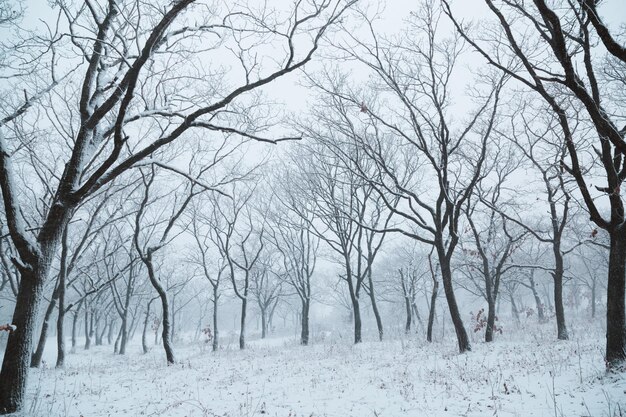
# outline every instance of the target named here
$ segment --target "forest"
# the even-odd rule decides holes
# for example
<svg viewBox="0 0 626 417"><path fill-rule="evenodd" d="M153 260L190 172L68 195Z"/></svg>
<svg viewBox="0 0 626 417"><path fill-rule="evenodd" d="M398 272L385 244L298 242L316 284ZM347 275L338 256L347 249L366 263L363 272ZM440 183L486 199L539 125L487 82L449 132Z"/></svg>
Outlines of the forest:
<svg viewBox="0 0 626 417"><path fill-rule="evenodd" d="M626 178L626 8L621 0L422 0L414 2L359 0L157 0L0 0L0 353L0 413L27 416L400 416L626 416L626 226L621 186Z"/></svg>

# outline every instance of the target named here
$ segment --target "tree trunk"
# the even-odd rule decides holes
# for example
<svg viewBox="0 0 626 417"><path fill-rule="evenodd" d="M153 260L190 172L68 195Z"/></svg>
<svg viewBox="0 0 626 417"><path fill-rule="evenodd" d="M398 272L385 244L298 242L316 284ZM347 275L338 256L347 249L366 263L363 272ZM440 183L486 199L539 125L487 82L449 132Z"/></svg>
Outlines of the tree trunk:
<svg viewBox="0 0 626 417"><path fill-rule="evenodd" d="M37 266L33 269L25 268L20 268L20 282L12 322L17 329L9 334L2 364L2 369L0 373L0 414L12 413L20 410L23 406L33 342L33 336L37 320L37 315L44 287L45 279L48 273L49 262L42 262L42 266Z"/></svg>
<svg viewBox="0 0 626 417"><path fill-rule="evenodd" d="M54 312L56 306L58 294L58 286L54 291L45 313L38 342L37 347L31 358L30 367L35 368L40 367L45 346L49 327L49 322L53 312Z"/></svg>
<svg viewBox="0 0 626 417"><path fill-rule="evenodd" d="M212 349L215 353L219 347L219 342L218 319L218 289L214 285L213 292L213 338Z"/></svg>
<svg viewBox="0 0 626 417"><path fill-rule="evenodd" d="M464 327L463 323L457 303L452 282L452 274L450 265L445 256L440 249L440 254L439 258L445 295L448 305L451 318L454 326L460 353L471 351L471 345L466 331Z"/></svg>
<svg viewBox="0 0 626 417"><path fill-rule="evenodd" d="M557 326L557 336L558 340L568 340L568 334L565 319L563 300L563 277L564 273L563 258L560 251L560 249L557 245L554 250L555 254L555 269L552 273L554 284L554 302Z"/></svg>
<svg viewBox="0 0 626 417"><path fill-rule="evenodd" d="M266 308L262 308L261 311L261 321L262 333L261 338L264 339L266 338L267 330L267 315Z"/></svg>
<svg viewBox="0 0 626 417"><path fill-rule="evenodd" d="M306 299L302 299L302 307L301 318L302 316L301 325L301 332L300 345L307 346L309 342L309 318L310 300Z"/></svg>
<svg viewBox="0 0 626 417"><path fill-rule="evenodd" d="M536 304L538 315L538 319L541 323L545 320L544 307L540 297L536 288L536 285L534 279L534 271L531 271L531 274L529 278L530 284L530 288L532 292Z"/></svg>
<svg viewBox="0 0 626 417"><path fill-rule="evenodd" d="M117 333L116 339L114 345L114 354L118 354L119 350L119 346L121 338L122 330L121 326L120 329Z"/></svg>
<svg viewBox="0 0 626 417"><path fill-rule="evenodd" d="M142 337L142 345L143 353L146 354L149 352L149 348L147 342L147 334L149 326L150 318L150 311L151 305L154 299L151 299L148 303L147 305L144 322L143 326Z"/></svg>
<svg viewBox="0 0 626 417"><path fill-rule="evenodd" d="M128 310L126 310L122 319L121 330L120 328L121 335L121 339L120 343L119 352L117 352L121 355L125 355L126 351L126 346L128 337L127 322L127 318Z"/></svg>
<svg viewBox="0 0 626 417"><path fill-rule="evenodd" d="M90 322L89 321L89 317L90 317L88 308L86 308L85 311L85 342L84 349L86 350L90 349L91 343L90 331L89 326ZM92 312L91 317L93 317L93 313Z"/></svg>
<svg viewBox="0 0 626 417"><path fill-rule="evenodd" d="M166 359L169 365L175 363L175 358L172 346L171 345L171 328L169 303L167 297L167 293L158 280L155 274L152 263L151 256L142 259L146 265L151 283L157 292L161 301L162 311L162 323L163 327L162 334L162 339L163 345L166 355Z"/></svg>
<svg viewBox="0 0 626 417"><path fill-rule="evenodd" d="M247 298L243 298L242 301L241 312L240 329L239 346L241 350L245 349L245 326L246 318L247 302Z"/></svg>
<svg viewBox="0 0 626 417"><path fill-rule="evenodd" d="M613 231L610 235L610 245L608 274L607 297L607 317L606 326L607 330L606 337L607 341L606 348L606 359L607 369L612 370L618 370L622 368L626 359L626 332L625 299L626 245L626 228L622 226Z"/></svg>
<svg viewBox="0 0 626 417"><path fill-rule="evenodd" d="M596 315L596 295L597 297L596 290L596 282L595 278L592 282L591 289L591 318L594 319Z"/></svg>
<svg viewBox="0 0 626 417"><path fill-rule="evenodd" d="M405 334L409 335L411 328L411 324L412 316L411 305L409 297L407 297L409 296L405 297L406 321L405 328Z"/></svg>
<svg viewBox="0 0 626 417"><path fill-rule="evenodd" d="M77 344L78 319L82 305L82 300L74 312L73 316L72 329L71 341L72 351L73 353L75 351Z"/></svg>
<svg viewBox="0 0 626 417"><path fill-rule="evenodd" d="M427 341L432 342L432 338L434 322L435 315L436 309L436 301L438 293L439 282L435 279L433 283L433 288L432 292L431 297L429 312L427 332Z"/></svg>
<svg viewBox="0 0 626 417"><path fill-rule="evenodd" d="M65 304L65 296L66 290L65 275L67 274L63 270L60 275L59 286L59 308L57 320L57 355L56 368L63 368L65 359L65 345L64 332Z"/></svg>
<svg viewBox="0 0 626 417"><path fill-rule="evenodd" d="M495 303L493 300L489 300L488 304L487 323L485 335L485 342L489 343L493 341L493 336L495 324Z"/></svg>
<svg viewBox="0 0 626 417"><path fill-rule="evenodd" d="M113 342L113 336L114 330L115 320L111 319L111 320L109 323L108 329L107 340L108 345L111 345Z"/></svg>
<svg viewBox="0 0 626 417"><path fill-rule="evenodd" d="M370 265L368 272L368 282L370 289L369 293L370 297L370 301L372 304L372 309L374 312L374 316L376 319L376 326L378 329L378 338L382 343L383 337L383 322L378 311L378 306L376 303L376 295L374 291L374 282L372 279L372 269Z"/></svg>
<svg viewBox="0 0 626 417"><path fill-rule="evenodd" d="M513 294L509 294L510 301L511 305L512 313L516 321L516 323L520 323L520 320L519 311L515 302L515 300L513 296Z"/></svg>

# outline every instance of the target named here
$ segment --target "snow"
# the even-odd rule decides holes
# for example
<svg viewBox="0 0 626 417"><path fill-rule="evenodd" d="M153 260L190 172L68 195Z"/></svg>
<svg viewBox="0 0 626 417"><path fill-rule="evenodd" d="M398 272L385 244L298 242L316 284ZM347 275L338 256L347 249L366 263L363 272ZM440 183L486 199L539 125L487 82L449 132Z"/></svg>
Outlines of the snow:
<svg viewBox="0 0 626 417"><path fill-rule="evenodd" d="M431 344L401 338L384 342L368 341L355 346L350 343L349 333L314 339L312 347L299 346L296 339L285 338L251 341L248 350L239 351L234 343L214 354L203 342L178 344L175 350L180 363L167 367L162 349L156 345L148 355L141 354L139 345L132 344L126 356L113 355L111 346L97 346L88 351L80 349L68 357L66 370L57 370L45 367L31 372L26 409L22 416L221 416L341 417L458 416L615 416L626 411L626 374L605 375L603 357L603 335L601 329L581 327L569 330L574 336L571 341L555 341L551 325L533 325L511 335L499 335L495 343L487 344L474 340L472 352L459 355L453 339ZM54 363L54 341L50 340L46 351L47 363Z"/></svg>

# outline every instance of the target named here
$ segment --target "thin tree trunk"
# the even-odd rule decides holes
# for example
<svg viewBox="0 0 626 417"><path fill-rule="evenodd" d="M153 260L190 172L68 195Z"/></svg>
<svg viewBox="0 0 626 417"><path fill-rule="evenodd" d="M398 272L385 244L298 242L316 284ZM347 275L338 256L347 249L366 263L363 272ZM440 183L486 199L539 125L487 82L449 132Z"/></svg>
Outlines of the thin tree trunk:
<svg viewBox="0 0 626 417"><path fill-rule="evenodd" d="M110 345L113 343L113 336L114 330L115 320L111 319L111 320L109 323L107 338L107 342L109 346Z"/></svg>
<svg viewBox="0 0 626 417"><path fill-rule="evenodd" d="M427 341L432 343L433 337L432 339L433 331L434 321L436 309L436 301L438 294L439 281L435 280L433 282L433 288L432 292L431 297L429 312L427 332Z"/></svg>
<svg viewBox="0 0 626 417"><path fill-rule="evenodd" d="M487 323L485 334L485 342L489 343L493 341L493 336L495 324L495 303L492 299L488 302Z"/></svg>
<svg viewBox="0 0 626 417"><path fill-rule="evenodd" d="M383 340L384 331L381 316L378 309L375 295L375 291L373 281L371 274L371 265L368 270L369 295L374 315L376 320L379 339L379 342Z"/></svg>
<svg viewBox="0 0 626 417"><path fill-rule="evenodd" d="M412 313L410 300L408 296L405 296L405 301L406 319L405 330L405 334L409 334L411 329Z"/></svg>
<svg viewBox="0 0 626 417"><path fill-rule="evenodd" d="M239 346L241 350L245 349L245 325L246 319L247 301L247 297L242 298L241 312L240 329Z"/></svg>
<svg viewBox="0 0 626 417"><path fill-rule="evenodd" d="M151 299L148 303L147 305L144 322L142 334L142 345L143 353L146 354L149 352L149 348L147 342L147 334L149 326L150 312L151 305L154 299Z"/></svg>
<svg viewBox="0 0 626 417"><path fill-rule="evenodd" d="M545 319L544 307L540 297L536 288L536 285L534 279L534 271L531 271L531 274L529 278L530 284L530 288L532 292L536 304L538 315L538 320L542 323Z"/></svg>
<svg viewBox="0 0 626 417"><path fill-rule="evenodd" d="M91 341L89 326L90 322L89 321L89 317L90 317L88 308L86 308L85 311L85 342L84 349L86 350L90 349ZM90 315L93 316L93 313Z"/></svg>
<svg viewBox="0 0 626 417"><path fill-rule="evenodd" d="M67 273L66 271L65 262L63 261L60 273L58 289L59 293L59 301L57 323L57 355L56 368L63 368L65 359L65 349L64 326L65 312L66 277ZM65 251L67 247L66 243L67 241L67 228L66 228L63 235L63 250Z"/></svg>
<svg viewBox="0 0 626 417"><path fill-rule="evenodd" d="M148 258L142 258L147 267L149 277L153 286L157 292L161 301L162 313L162 323L163 327L162 334L162 339L163 345L166 355L166 359L169 365L175 363L175 357L171 343L171 328L169 303L167 297L167 293L158 280L155 274L152 263L151 256L150 254Z"/></svg>
<svg viewBox="0 0 626 417"><path fill-rule="evenodd" d="M555 269L552 273L554 284L554 302L557 326L557 336L558 340L568 340L568 332L566 326L563 299L563 277L564 273L563 258L560 251L560 247L556 244L554 249L555 257Z"/></svg>
<svg viewBox="0 0 626 417"><path fill-rule="evenodd" d="M31 358L30 367L35 368L40 367L44 350L45 348L49 326L49 322L52 315L55 309L57 301L58 295L58 284L54 291L45 313L44 318L42 325L38 342L37 347Z"/></svg>
<svg viewBox="0 0 626 417"><path fill-rule="evenodd" d="M514 317L516 321L516 323L520 323L520 318L519 311L515 302L515 300L512 293L509 295L511 306L512 312Z"/></svg>
<svg viewBox="0 0 626 417"><path fill-rule="evenodd" d="M596 290L596 282L595 278L592 282L591 289L591 318L594 319L596 315L596 295L597 297Z"/></svg>
<svg viewBox="0 0 626 417"><path fill-rule="evenodd" d="M219 348L219 342L218 319L218 289L215 285L213 288L213 338L212 349L215 353Z"/></svg>
<svg viewBox="0 0 626 417"><path fill-rule="evenodd" d="M79 316L81 308L82 308L83 301L81 299L81 301L74 312L73 316L72 329L71 344L72 342L72 352L74 352L76 348L77 344L78 321Z"/></svg>

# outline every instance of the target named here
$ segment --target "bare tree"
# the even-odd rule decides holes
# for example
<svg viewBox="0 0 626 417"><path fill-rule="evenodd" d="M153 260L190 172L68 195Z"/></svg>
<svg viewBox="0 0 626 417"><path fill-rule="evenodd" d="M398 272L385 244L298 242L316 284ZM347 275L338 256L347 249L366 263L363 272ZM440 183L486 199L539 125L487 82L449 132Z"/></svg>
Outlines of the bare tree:
<svg viewBox="0 0 626 417"><path fill-rule="evenodd" d="M370 34L369 40L352 36L350 45L338 45L341 51L370 70L374 80L371 86L356 88L336 74L325 74L313 82L320 92L321 110L314 113L319 129L329 134L333 143L347 144L342 157L349 159L358 174L383 200L396 219L397 227L377 229L402 233L418 241L435 247L445 293L461 353L471 348L454 292L451 262L459 241L458 228L464 206L483 174L483 166L496 118L504 79L485 74L486 93L475 91L473 99L478 108L460 123L453 118L450 79L457 74L457 60L464 48L459 35L447 37L438 29L441 12L433 2L425 2L417 13L412 14L410 25L401 38L385 39L378 35L372 21L363 15Z"/></svg>
<svg viewBox="0 0 626 417"><path fill-rule="evenodd" d="M532 92L549 107L558 122L559 134L566 150L560 161L560 168L574 178L592 222L610 234L610 247L607 298L607 328L606 361L608 370L622 365L626 359L626 324L625 301L626 241L623 200L619 189L626 176L624 129L616 125L624 118L622 104L614 99L613 86L621 83L626 73L626 55L623 48L600 18L595 0L564 1L552 6L543 0L528 2L515 1L498 4L491 0L485 0L500 30L490 32L479 41L453 14L446 0L445 9L461 35L492 65ZM607 60L613 63L607 77L598 67L596 57L603 52L608 51ZM596 174L602 171L606 184L594 190L586 183L590 173ZM596 140L592 142L589 135L577 135L575 126L584 123L596 132ZM610 214L604 216L598 202L600 196L609 201ZM585 150L593 145L595 155L591 159ZM530 30L517 31L521 26Z"/></svg>
<svg viewBox="0 0 626 417"><path fill-rule="evenodd" d="M258 308L261 316L261 338L266 339L268 332L268 327L270 326L275 309L284 294L283 289L283 280L280 273L276 271L275 260L267 250L265 254L257 264L253 270L251 276L251 281L250 292L256 302Z"/></svg>
<svg viewBox="0 0 626 417"><path fill-rule="evenodd" d="M300 314L301 318L300 344L308 346L310 338L310 310L312 299L312 279L317 261L320 243L320 239L314 233L312 227L313 216L311 212L293 209L290 203L295 202L290 196L288 179L284 177L279 189L275 191L276 199L281 203L269 219L268 233L274 246L280 254L283 266L284 279L294 290L300 300L301 306ZM300 215L308 216L303 219Z"/></svg>
<svg viewBox="0 0 626 417"><path fill-rule="evenodd" d="M35 320L46 280L63 231L81 201L123 174L137 163L187 134L190 130L227 131L256 140L267 140L254 127L236 120L236 101L242 96L302 67L311 60L323 36L353 2L298 2L286 17L238 5L220 15L220 10L204 9L201 14L192 4L194 0L182 0L163 7L111 0L105 4L81 3L73 4L55 3L64 21L68 33L62 34L71 41L66 44L48 43L50 53L37 58L35 64L51 62L55 65L62 59L74 79L67 86L80 85L78 105L73 109L74 100L69 100L60 107L51 106L54 112L65 107L68 115L63 129L64 154L55 159L68 162L50 176L53 180L46 189L53 197L35 232L28 231L24 224L22 208L26 206L12 165L20 158L18 119L56 84L66 79L49 70L52 80L46 87L35 89L13 113L3 118L0 125L0 184L10 236L18 255L15 259L22 278L15 308L14 321L18 328L9 338L0 375L0 413L17 411L23 404ZM189 59L201 60L225 43L225 39L233 40L225 47L234 52L243 72L243 81L219 82L194 72L195 65L188 65ZM145 136L133 138L131 125L138 122L153 126ZM277 65L271 69L259 64L260 57L269 54ZM188 12L204 18L198 25L189 25L184 19ZM5 132L9 127L18 135L5 137ZM165 67L166 77L155 76ZM267 42L273 42L275 48L265 48ZM51 39L58 39L59 34L52 34ZM208 94L195 94L204 89Z"/></svg>

